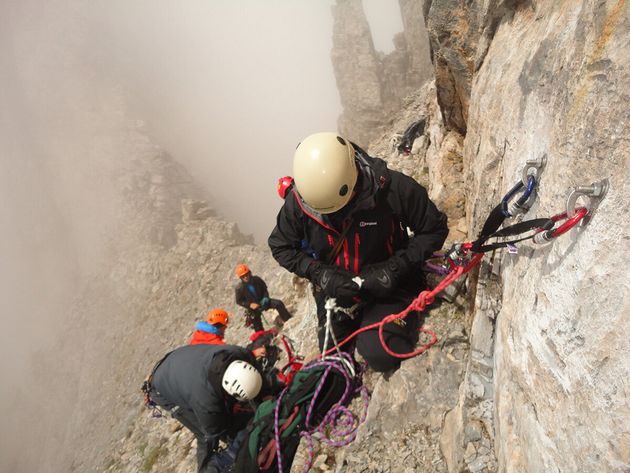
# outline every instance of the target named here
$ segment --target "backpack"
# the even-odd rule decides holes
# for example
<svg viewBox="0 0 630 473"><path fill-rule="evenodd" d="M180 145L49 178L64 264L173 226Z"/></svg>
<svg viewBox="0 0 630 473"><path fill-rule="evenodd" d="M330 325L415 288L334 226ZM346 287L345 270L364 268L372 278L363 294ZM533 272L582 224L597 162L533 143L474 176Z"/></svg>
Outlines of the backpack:
<svg viewBox="0 0 630 473"><path fill-rule="evenodd" d="M337 369L331 369L331 363L316 361L310 363L297 372L285 390L277 396L261 403L247 428L247 436L238 453L233 471L240 473L282 471L290 471L293 460L301 438L300 432L313 429L321 423L331 409L337 404L348 405L360 385L360 377L352 379ZM277 412L277 426L280 444L276 445L276 410Z"/></svg>

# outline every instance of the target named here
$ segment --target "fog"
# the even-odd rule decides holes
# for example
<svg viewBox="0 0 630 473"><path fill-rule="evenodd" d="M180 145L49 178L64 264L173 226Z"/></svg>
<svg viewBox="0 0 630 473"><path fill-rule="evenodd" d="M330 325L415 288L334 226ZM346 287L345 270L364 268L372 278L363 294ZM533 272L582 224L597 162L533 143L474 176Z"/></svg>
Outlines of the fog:
<svg viewBox="0 0 630 473"><path fill-rule="evenodd" d="M135 149L125 140L129 124L142 121L152 142L185 166L221 215L264 243L281 202L276 193L276 178L291 173L292 150L303 137L317 131L334 130L341 109L330 60L332 28L331 1L250 0L230 1L189 0L185 2L146 0L60 1L0 0L0 220L2 224L0 286L0 410L0 471L48 471L37 456L51 420L35 417L50 409L61 415L68 409L43 386L30 367L63 336L68 312L83 279L98 272L103 256L102 247L111 237L121 198L111 187L112 176L124 169ZM383 51L391 50L391 35L402 29L397 2L366 1L367 14L373 23L375 45Z"/></svg>

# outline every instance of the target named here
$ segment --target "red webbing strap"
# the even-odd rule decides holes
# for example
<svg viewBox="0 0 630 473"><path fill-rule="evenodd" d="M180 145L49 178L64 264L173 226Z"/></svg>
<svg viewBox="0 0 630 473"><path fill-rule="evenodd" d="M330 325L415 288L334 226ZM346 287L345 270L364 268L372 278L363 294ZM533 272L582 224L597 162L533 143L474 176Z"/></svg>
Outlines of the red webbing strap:
<svg viewBox="0 0 630 473"><path fill-rule="evenodd" d="M276 443L275 438L269 441L269 442L261 452L258 457L257 462L259 466L262 470L266 470L270 468L274 461L276 456L277 451L277 447ZM280 433L284 432L289 426L293 421L298 414L299 410L299 406L295 405L293 411L291 414L279 428Z"/></svg>

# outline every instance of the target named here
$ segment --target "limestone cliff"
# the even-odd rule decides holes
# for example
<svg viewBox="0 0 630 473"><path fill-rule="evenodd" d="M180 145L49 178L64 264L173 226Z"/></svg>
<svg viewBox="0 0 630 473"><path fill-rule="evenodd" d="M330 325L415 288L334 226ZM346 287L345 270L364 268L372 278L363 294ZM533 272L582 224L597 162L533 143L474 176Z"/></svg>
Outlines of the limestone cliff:
<svg viewBox="0 0 630 473"><path fill-rule="evenodd" d="M404 29L393 38L395 50L387 54L376 51L373 44L370 27L363 9L362 0L338 0L333 8L334 25L331 57L343 110L338 122L338 129L362 146L367 147L371 141L377 138L391 126L391 116L400 110L409 94L419 89L432 75L432 69L429 60L428 41L420 3L407 0L400 0Z"/></svg>
<svg viewBox="0 0 630 473"><path fill-rule="evenodd" d="M475 303L471 359L459 406L447 421L452 450L447 456L450 471L480 471L480 441L494 437L499 471L626 471L630 466L630 408L628 398L628 306L627 252L616 251L628 245L629 227L625 205L628 195L628 98L630 94L628 39L629 18L624 0L600 2L473 2L425 1L440 106L448 129L465 132L463 155L468 221L474 237L487 213L518 177L526 159L547 155L548 163L541 180L538 201L527 216L549 216L563 211L569 188L605 178L610 179L610 191L587 223L545 247L522 245L518 257L498 252L493 259L494 270L482 267Z"/></svg>

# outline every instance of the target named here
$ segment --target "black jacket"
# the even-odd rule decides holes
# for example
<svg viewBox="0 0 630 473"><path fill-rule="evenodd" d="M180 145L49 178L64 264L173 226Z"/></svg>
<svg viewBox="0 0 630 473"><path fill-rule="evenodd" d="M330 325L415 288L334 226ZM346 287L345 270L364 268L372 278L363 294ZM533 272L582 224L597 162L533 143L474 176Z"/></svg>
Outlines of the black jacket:
<svg viewBox="0 0 630 473"><path fill-rule="evenodd" d="M234 360L244 360L256 366L256 362L250 352L243 348L230 345L197 344L180 347L169 354L153 373L152 386L160 398L168 401L167 408L171 409L176 406L185 410L192 411L197 420L196 425L204 434L207 441L215 445L230 426L232 409L236 401L221 389L221 380L226 368Z"/></svg>
<svg viewBox="0 0 630 473"><path fill-rule="evenodd" d="M250 282L255 289L256 295L254 295L243 281L238 284L235 290L235 300L238 305L243 307L248 308L251 303L261 304L262 298L269 298L268 289L265 282L260 277L252 275Z"/></svg>
<svg viewBox="0 0 630 473"><path fill-rule="evenodd" d="M426 189L410 177L397 171L389 170L383 160L371 157L354 144L359 175L356 188L357 194L346 207L335 213L327 215L318 214L304 203L295 188L291 190L277 216L277 223L268 240L274 258L286 269L302 277L307 277L307 269L314 258L328 263L329 254L341 235L344 225L350 225L340 252L332 263L357 274L367 265L384 261L394 254L405 256L416 270L435 251L441 248L448 234L447 220L429 198ZM306 247L313 248L315 255L302 251ZM408 236L407 227L413 232L412 238ZM418 280L416 286L422 283Z"/></svg>

